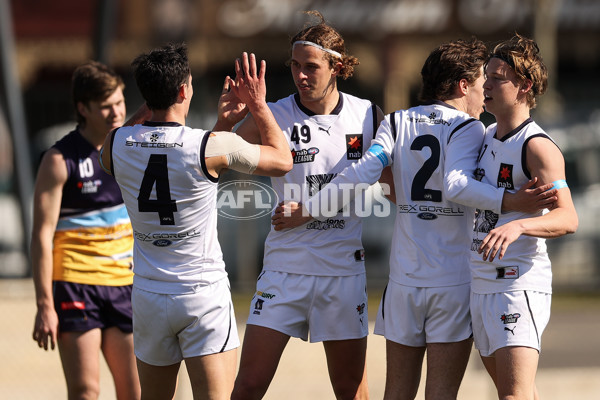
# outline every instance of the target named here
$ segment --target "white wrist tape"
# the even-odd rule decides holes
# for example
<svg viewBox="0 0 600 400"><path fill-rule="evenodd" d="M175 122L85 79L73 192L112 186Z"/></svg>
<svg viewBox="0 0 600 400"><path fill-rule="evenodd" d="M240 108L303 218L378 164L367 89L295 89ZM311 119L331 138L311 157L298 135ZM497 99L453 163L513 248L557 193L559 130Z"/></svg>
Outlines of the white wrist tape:
<svg viewBox="0 0 600 400"><path fill-rule="evenodd" d="M206 145L205 153L205 157L226 156L228 164L228 168L247 174L252 174L257 167L260 157L260 146L249 143L236 134L231 132L212 132L212 133Z"/></svg>

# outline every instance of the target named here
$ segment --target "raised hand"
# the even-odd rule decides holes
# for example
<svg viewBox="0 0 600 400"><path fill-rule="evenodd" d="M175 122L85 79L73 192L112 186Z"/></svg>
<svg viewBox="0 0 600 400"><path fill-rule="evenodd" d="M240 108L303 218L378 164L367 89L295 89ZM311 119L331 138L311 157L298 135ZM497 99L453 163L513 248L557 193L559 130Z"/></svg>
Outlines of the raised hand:
<svg viewBox="0 0 600 400"><path fill-rule="evenodd" d="M253 53L249 54L244 52L241 60L236 58L235 67L236 72L235 85L230 86L237 97L251 109L253 106L266 102L266 84L265 79L266 65L266 61L261 60L260 69L257 70L256 58Z"/></svg>
<svg viewBox="0 0 600 400"><path fill-rule="evenodd" d="M234 80L227 76L224 82L223 87L218 104L218 120L213 130L231 131L235 125L243 119L247 114L249 110L245 103L240 100L232 89L236 84Z"/></svg>

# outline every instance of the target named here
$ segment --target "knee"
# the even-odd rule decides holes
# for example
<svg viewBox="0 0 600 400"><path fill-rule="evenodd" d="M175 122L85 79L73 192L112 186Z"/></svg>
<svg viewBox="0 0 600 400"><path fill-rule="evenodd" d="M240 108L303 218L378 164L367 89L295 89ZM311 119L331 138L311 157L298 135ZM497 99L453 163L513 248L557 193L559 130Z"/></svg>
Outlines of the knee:
<svg viewBox="0 0 600 400"><path fill-rule="evenodd" d="M362 379L347 379L343 381L333 382L332 383L336 399L341 400L365 400L369 398L368 391L368 386L366 380Z"/></svg>
<svg viewBox="0 0 600 400"><path fill-rule="evenodd" d="M238 376L235 382L234 388L231 396L231 400L247 400L262 399L268 389L269 383L263 383L257 379L255 380L242 377Z"/></svg>
<svg viewBox="0 0 600 400"><path fill-rule="evenodd" d="M99 398L100 390L99 385L88 384L86 385L78 385L68 388L68 396L69 400L73 399L80 400L96 400Z"/></svg>

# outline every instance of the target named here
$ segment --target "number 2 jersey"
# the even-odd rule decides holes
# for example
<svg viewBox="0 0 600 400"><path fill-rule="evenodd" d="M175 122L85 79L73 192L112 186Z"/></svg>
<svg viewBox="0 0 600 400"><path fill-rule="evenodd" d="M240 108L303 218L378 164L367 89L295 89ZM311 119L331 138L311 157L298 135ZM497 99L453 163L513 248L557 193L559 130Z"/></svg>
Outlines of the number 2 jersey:
<svg viewBox="0 0 600 400"><path fill-rule="evenodd" d="M167 122L157 123L148 121L141 125L120 128L114 133L111 144L112 171L121 189L134 231L134 255L135 269L134 286L151 292L168 294L189 293L197 286L210 284L227 276L217 235L217 215L216 204L218 179L211 176L207 171L204 154L210 132Z"/></svg>
<svg viewBox="0 0 600 400"><path fill-rule="evenodd" d="M132 248L133 242L131 226L116 180L100 168L97 148L87 141L78 130L74 130L54 144L53 148L62 154L66 164L68 177L63 187L60 211L53 242L53 280L92 285L119 286L130 285L133 279L132 262Z"/></svg>
<svg viewBox="0 0 600 400"><path fill-rule="evenodd" d="M280 201L287 200L302 201L302 196L312 196L346 167L360 159L372 140L377 127L377 108L369 101L340 92L340 100L330 115L316 115L301 104L298 94L291 95L269 105L290 146L294 162L293 169L284 176L271 178L272 186ZM361 219L351 210L347 215L340 213L324 221L313 220L296 228L279 231L271 230L266 238L263 269L297 274L327 276L348 276L364 273L364 252L361 239L362 229Z"/></svg>
<svg viewBox="0 0 600 400"><path fill-rule="evenodd" d="M547 252L545 239L523 235L510 244L502 260L495 258L493 262L483 261L481 255L477 253L477 249L490 230L514 220L542 215L542 211L535 213L514 212L498 213L482 208L477 210L477 217L472 234L471 251L472 291L481 294L494 293L515 290L533 290L550 294L552 277L550 261ZM526 163L526 145L531 138L540 137L551 138L530 118L499 140L495 137L496 124L489 125L478 165L477 174L482 182L513 192L517 191L531 179Z"/></svg>
<svg viewBox="0 0 600 400"><path fill-rule="evenodd" d="M503 190L475 181L474 174L477 158L483 140L484 128L482 123L472 118L467 114L440 101L388 114L378 130L373 146L379 145L391 164L396 194L396 218L390 256L390 279L399 284L416 287L439 287L463 284L470 282L469 261L469 233L473 229L473 206L477 204L500 210L502 201ZM455 201L448 200L450 191Z"/></svg>

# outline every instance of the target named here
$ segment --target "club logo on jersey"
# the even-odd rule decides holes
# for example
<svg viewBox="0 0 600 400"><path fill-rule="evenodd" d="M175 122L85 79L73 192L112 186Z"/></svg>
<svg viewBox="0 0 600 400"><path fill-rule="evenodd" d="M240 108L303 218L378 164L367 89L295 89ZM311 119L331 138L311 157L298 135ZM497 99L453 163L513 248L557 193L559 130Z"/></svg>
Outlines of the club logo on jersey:
<svg viewBox="0 0 600 400"><path fill-rule="evenodd" d="M513 323L517 323L517 321L521 316L521 314L517 313L513 313L515 314L504 314L500 317L501 321L505 324Z"/></svg>
<svg viewBox="0 0 600 400"><path fill-rule="evenodd" d="M509 164L501 163L498 175L497 182L497 186L502 187L508 189L514 189L513 178L513 165Z"/></svg>
<svg viewBox="0 0 600 400"><path fill-rule="evenodd" d="M316 154L319 154L319 149L315 147L312 147L307 149L293 150L291 152L294 164L297 164L310 162L314 162Z"/></svg>
<svg viewBox="0 0 600 400"><path fill-rule="evenodd" d="M333 180L337 174L318 174L316 175L308 175L305 177L308 188L308 193L310 197L314 196L317 193L327 184Z"/></svg>
<svg viewBox="0 0 600 400"><path fill-rule="evenodd" d="M489 233L493 229L494 229L499 219L499 215L490 210L486 210L476 209L476 218L474 228L474 232Z"/></svg>
<svg viewBox="0 0 600 400"><path fill-rule="evenodd" d="M479 181L481 181L485 175L485 169L481 168L476 168L474 174L474 178Z"/></svg>
<svg viewBox="0 0 600 400"><path fill-rule="evenodd" d="M256 219L271 214L279 202L278 194L267 184L256 180L234 180L219 186L217 197L217 207L219 216L231 219L245 220Z"/></svg>
<svg viewBox="0 0 600 400"><path fill-rule="evenodd" d="M363 134L348 134L344 136L346 136L347 153L347 160L357 160L361 158L363 154Z"/></svg>
<svg viewBox="0 0 600 400"><path fill-rule="evenodd" d="M519 276L519 267L517 266L510 266L506 267L496 267L497 274L496 279L517 279Z"/></svg>

